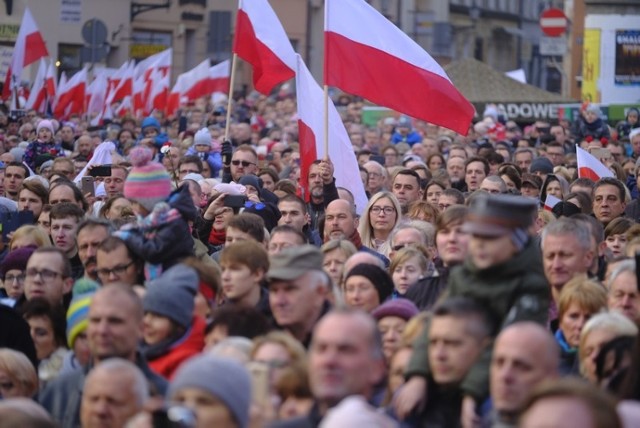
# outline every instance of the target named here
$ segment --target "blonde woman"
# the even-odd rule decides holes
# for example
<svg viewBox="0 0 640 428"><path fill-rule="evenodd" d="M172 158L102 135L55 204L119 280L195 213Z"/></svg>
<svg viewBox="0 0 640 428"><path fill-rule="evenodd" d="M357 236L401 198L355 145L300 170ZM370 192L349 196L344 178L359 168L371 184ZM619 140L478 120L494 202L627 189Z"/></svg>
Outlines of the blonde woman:
<svg viewBox="0 0 640 428"><path fill-rule="evenodd" d="M23 354L14 350L6 348L0 348L0 396L5 399L21 397L28 398L33 398L38 391L39 381L34 367L27 357Z"/></svg>
<svg viewBox="0 0 640 428"><path fill-rule="evenodd" d="M391 192L385 191L381 191L372 196L361 217L358 229L363 245L384 255L388 256L390 249L388 240L391 232L399 222L401 217L401 209L400 204L395 196Z"/></svg>

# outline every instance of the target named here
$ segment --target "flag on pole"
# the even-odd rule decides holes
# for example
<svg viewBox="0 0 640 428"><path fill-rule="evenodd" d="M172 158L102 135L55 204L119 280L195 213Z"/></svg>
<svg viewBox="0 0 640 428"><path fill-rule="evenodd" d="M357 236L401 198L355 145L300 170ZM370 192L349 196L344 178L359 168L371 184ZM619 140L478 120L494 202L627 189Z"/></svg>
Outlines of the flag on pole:
<svg viewBox="0 0 640 428"><path fill-rule="evenodd" d="M55 117L66 118L70 115L75 114L82 114L85 110L85 98L87 75L87 68L84 68L75 74L66 82L64 86L60 86L57 96L57 100L54 112Z"/></svg>
<svg viewBox="0 0 640 428"><path fill-rule="evenodd" d="M544 202L544 210L551 211L552 211L553 207L559 203L563 201L562 200L548 193Z"/></svg>
<svg viewBox="0 0 640 428"><path fill-rule="evenodd" d="M296 66L296 54L284 29L277 16L267 0L240 0L237 16L233 50L238 56L252 65L253 69L253 83L257 91L267 95L272 91L275 86L294 77Z"/></svg>
<svg viewBox="0 0 640 428"><path fill-rule="evenodd" d="M324 83L365 98L372 102L422 120L448 128L466 136L475 111L473 106L454 86L442 68L427 52L376 10L363 0L325 0L325 36Z"/></svg>
<svg viewBox="0 0 640 428"><path fill-rule="evenodd" d="M209 77L208 90L211 94L217 92L228 94L229 90L230 82L230 60L226 60L209 68Z"/></svg>
<svg viewBox="0 0 640 428"><path fill-rule="evenodd" d="M47 64L44 58L41 58L37 74L34 80L29 97L25 105L25 109L32 109L41 113L45 112L46 108L47 91L46 86Z"/></svg>
<svg viewBox="0 0 640 428"><path fill-rule="evenodd" d="M614 173L610 170L595 157L585 150L576 145L577 158L578 174L579 178L585 177L590 179L595 182L604 177L615 177Z"/></svg>
<svg viewBox="0 0 640 428"><path fill-rule="evenodd" d="M360 174L358 165L350 139L339 114L333 103L329 99L329 119L328 131L329 153L325 154L324 141L324 92L314 79L301 57L297 55L296 87L297 95L299 138L301 162L300 181L306 198L309 194L307 177L309 169L314 160L326 158L326 154L334 165L334 175L336 179L336 185L350 190L354 196L357 212L361 213L367 203L367 198Z"/></svg>
<svg viewBox="0 0 640 428"><path fill-rule="evenodd" d="M11 94L12 89L16 87L20 82L22 72L24 68L42 58L49 56L47 48L42 36L29 9L26 7L24 13L14 48L10 65L7 71L6 78L3 90L3 98L8 98Z"/></svg>

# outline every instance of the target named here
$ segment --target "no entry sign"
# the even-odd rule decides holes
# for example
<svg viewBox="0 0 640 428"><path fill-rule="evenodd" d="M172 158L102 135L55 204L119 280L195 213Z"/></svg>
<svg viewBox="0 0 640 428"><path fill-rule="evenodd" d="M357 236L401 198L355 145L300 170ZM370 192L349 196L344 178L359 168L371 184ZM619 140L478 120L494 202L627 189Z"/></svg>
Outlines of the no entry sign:
<svg viewBox="0 0 640 428"><path fill-rule="evenodd" d="M544 34L551 37L557 37L561 35L566 31L568 22L567 18L562 10L557 8L550 8L543 11L540 18L540 25Z"/></svg>

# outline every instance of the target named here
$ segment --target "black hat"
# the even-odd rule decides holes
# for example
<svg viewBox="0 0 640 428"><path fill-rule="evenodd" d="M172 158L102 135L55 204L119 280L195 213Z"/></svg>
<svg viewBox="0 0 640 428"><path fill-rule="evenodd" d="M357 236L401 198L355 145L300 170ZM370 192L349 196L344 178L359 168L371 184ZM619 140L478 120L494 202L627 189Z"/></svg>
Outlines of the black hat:
<svg viewBox="0 0 640 428"><path fill-rule="evenodd" d="M556 218L563 217L569 217L575 214L581 213L580 208L576 205L570 202L566 201L561 201L556 204L551 210L553 214L554 214Z"/></svg>
<svg viewBox="0 0 640 428"><path fill-rule="evenodd" d="M386 298L390 297L394 289L394 284L389 274L381 268L375 265L363 263L364 264L358 264L351 269L346 276L345 281L350 277L355 276L362 276L368 279L375 287L378 293L380 305L388 299Z"/></svg>
<svg viewBox="0 0 640 428"><path fill-rule="evenodd" d="M465 232L483 236L500 236L511 232L515 229L525 229L532 225L537 206L537 201L530 198L526 198L521 196L507 195L493 195L485 193L481 193L474 197L470 204L468 214L463 226Z"/></svg>

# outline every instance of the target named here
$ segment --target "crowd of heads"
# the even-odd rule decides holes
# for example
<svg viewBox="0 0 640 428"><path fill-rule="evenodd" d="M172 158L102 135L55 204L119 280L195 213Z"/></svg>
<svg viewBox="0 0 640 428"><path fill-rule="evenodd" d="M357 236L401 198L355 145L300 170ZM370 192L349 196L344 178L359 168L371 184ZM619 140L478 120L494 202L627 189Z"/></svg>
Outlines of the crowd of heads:
<svg viewBox="0 0 640 428"><path fill-rule="evenodd" d="M640 247L639 171L640 131L637 109L630 108L624 121L609 124L595 105L585 105L576 119L524 124L508 120L494 105L481 112L464 136L429 123L394 114L379 120L368 116L363 101L342 95L336 102L351 141L362 180L345 183L332 158L310 161L299 139L295 98L285 90L271 97L250 94L233 99L229 132L225 137L226 107L201 100L182 110L180 118L166 118L159 112L143 119L117 118L101 127L90 127L85 117L46 118L32 110L18 119L0 109L0 267L1 291L0 336L0 419L24 426L134 427L175 425L200 427L299 426L483 426L559 426L610 427L635 426L640 394L638 327L640 323L640 297L635 256ZM608 177L585 177L577 165L576 146L588 151L611 172ZM363 187L368 203L360 205L354 195Z"/></svg>

